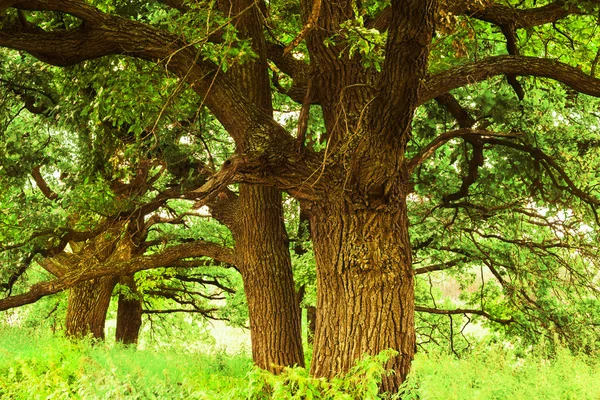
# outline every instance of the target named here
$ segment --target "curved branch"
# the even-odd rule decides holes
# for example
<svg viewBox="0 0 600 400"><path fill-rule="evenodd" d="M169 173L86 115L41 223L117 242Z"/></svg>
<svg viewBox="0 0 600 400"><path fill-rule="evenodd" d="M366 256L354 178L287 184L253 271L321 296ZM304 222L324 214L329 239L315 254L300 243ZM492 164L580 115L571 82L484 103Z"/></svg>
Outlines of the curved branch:
<svg viewBox="0 0 600 400"><path fill-rule="evenodd" d="M293 152L293 138L278 124L244 96L239 89L215 64L201 56L196 46L205 43L208 38L198 40L196 44L185 43L180 37L139 22L104 13L80 0L0 0L0 10L9 7L21 9L58 11L74 15L84 22L80 27L70 30L46 32L37 30L25 32L16 31L9 28L0 30L0 46L26 51L42 61L56 66L69 66L88 60L110 55L126 55L155 62L162 61L167 69L189 84L200 96L238 144L247 143L249 134L261 137L263 143L257 143L261 148L270 147L263 142L270 141L274 143L289 143L289 149Z"/></svg>
<svg viewBox="0 0 600 400"><path fill-rule="evenodd" d="M459 0L454 0L452 5L449 7L449 11L455 14L467 15L471 17L498 25L514 25L515 29L529 28L555 22L573 14L582 14L581 10L574 4L567 5L565 1L558 1L541 7L528 9L518 9L513 7L496 4L482 7L478 2L467 2ZM584 1L579 3L586 3Z"/></svg>
<svg viewBox="0 0 600 400"><path fill-rule="evenodd" d="M419 94L419 103L422 104L454 89L476 83L498 75L505 75L534 76L548 78L561 82L582 93L600 98L600 79L593 78L576 68L555 60L522 56L497 56L487 58L481 61L456 67L427 78Z"/></svg>
<svg viewBox="0 0 600 400"><path fill-rule="evenodd" d="M513 24L517 29L528 28L558 21L574 14L583 14L579 8L574 5L566 6L565 1L557 1L542 7L527 9L517 9L512 7L494 3L482 6L481 1L449 0L444 7L444 11L456 15L464 15L498 25ZM374 28L384 32L390 24L391 16L391 8L389 7L384 10L373 20L367 21L366 26L370 28ZM592 0L579 3L594 4Z"/></svg>
<svg viewBox="0 0 600 400"><path fill-rule="evenodd" d="M417 166L421 164L435 152L436 150L447 142L455 138L472 136L481 137L500 137L513 138L518 136L520 134L514 133L497 133L485 130L481 130L468 128L462 128L456 130L450 131L442 134L437 137L416 154L413 158L409 160L407 165L409 174L413 172Z"/></svg>
<svg viewBox="0 0 600 400"><path fill-rule="evenodd" d="M213 243L200 241L169 247L159 253L148 256L139 256L123 262L106 262L82 271L73 271L57 279L33 285L27 293L8 297L0 300L0 311L33 303L43 297L60 292L80 282L105 276L113 276L130 275L142 270L170 267L177 264L179 260L191 257L199 257L206 256L227 264L235 264L235 257L232 249Z"/></svg>
<svg viewBox="0 0 600 400"><path fill-rule="evenodd" d="M442 263L428 266L424 267L416 268L414 271L415 275L423 274L436 271L440 271L452 268L462 263L468 262L470 258L464 257L461 258Z"/></svg>
<svg viewBox="0 0 600 400"><path fill-rule="evenodd" d="M103 14L96 8L82 1L77 0L73 1L61 0L0 0L0 11L12 7L20 10L43 11L54 11L67 13L84 21L89 25L101 25L104 21Z"/></svg>

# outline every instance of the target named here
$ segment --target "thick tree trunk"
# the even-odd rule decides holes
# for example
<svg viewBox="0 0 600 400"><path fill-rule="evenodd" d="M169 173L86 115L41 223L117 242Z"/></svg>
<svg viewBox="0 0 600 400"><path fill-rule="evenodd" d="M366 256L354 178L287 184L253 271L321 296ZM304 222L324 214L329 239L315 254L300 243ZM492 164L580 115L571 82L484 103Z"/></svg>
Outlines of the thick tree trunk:
<svg viewBox="0 0 600 400"><path fill-rule="evenodd" d="M107 311L113 290L118 278L108 276L80 283L72 287L69 293L66 320L66 335L72 337L81 337L91 334L94 338L103 340L105 337L104 330Z"/></svg>
<svg viewBox="0 0 600 400"><path fill-rule="evenodd" d="M312 210L311 223L317 266L318 296L317 307L318 313L311 373L317 376L329 377L349 370L353 363L364 354L373 355L390 348L400 353L389 362L387 367L395 370L396 374L383 378L382 391L395 392L408 373L414 353L415 340L414 323L414 292L407 219L405 202L380 210L356 207L343 201L325 207Z"/></svg>
<svg viewBox="0 0 600 400"><path fill-rule="evenodd" d="M253 359L257 366L275 372L280 371L283 366L304 365L304 360L300 328L300 313L294 285L288 246L288 240L283 221L283 213L280 193L277 189L263 186L240 185L239 208L239 228L236 234L236 243L238 267L242 273L249 311Z"/></svg>
<svg viewBox="0 0 600 400"><path fill-rule="evenodd" d="M133 344L137 344L140 330L142 323L142 304L141 299L121 294L119 295L118 304L116 332L115 338L117 342L120 342L127 345ZM133 294L137 294L137 290L133 274L121 277L120 283L128 286Z"/></svg>

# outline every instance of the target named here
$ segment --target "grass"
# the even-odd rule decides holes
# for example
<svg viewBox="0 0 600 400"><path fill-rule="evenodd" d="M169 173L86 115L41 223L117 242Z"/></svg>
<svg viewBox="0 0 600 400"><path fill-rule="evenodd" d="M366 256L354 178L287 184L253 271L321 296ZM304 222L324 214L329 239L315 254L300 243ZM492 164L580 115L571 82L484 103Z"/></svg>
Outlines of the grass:
<svg viewBox="0 0 600 400"><path fill-rule="evenodd" d="M582 400L589 399L600 400L600 360L583 355L574 356L567 350L561 350L550 358L542 352L538 353L532 352L520 357L516 356L514 351L501 345L490 345L480 344L467 358L461 359L442 353L417 354L409 380L406 384L410 395L403 397L405 400L418 398L431 400L492 399L530 400L535 399L553 400L572 399Z"/></svg>
<svg viewBox="0 0 600 400"><path fill-rule="evenodd" d="M221 352L214 352L210 354L194 354L181 350L136 350L119 346L108 347L101 344L93 345L88 341L74 343L60 336L42 334L27 330L2 329L0 333L0 398L21 399L176 399L196 399L245 398L246 376L251 367L251 360L245 355L228 356Z"/></svg>
<svg viewBox="0 0 600 400"><path fill-rule="evenodd" d="M382 358L361 362L355 369L352 376L327 382L309 377L304 369L292 369L278 377L253 369L247 354L228 355L222 351L199 353L176 348L140 350L103 344L92 345L89 341L72 342L60 336L19 328L0 328L0 399L246 399L377 399L376 382L382 371L380 367ZM531 352L521 357L501 344L479 346L463 360L441 352L417 353L410 377L406 383L403 399L512 399L600 399L600 363L595 359L582 355L574 356L565 350L549 358L541 352Z"/></svg>

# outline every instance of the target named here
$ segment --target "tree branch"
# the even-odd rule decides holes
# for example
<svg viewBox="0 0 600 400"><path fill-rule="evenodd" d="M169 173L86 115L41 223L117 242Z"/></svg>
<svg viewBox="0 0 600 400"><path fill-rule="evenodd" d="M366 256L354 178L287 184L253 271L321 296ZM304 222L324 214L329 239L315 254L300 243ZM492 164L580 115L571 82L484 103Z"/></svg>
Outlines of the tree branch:
<svg viewBox="0 0 600 400"><path fill-rule="evenodd" d="M127 261L120 262L110 261L83 270L70 272L59 278L51 281L43 282L33 285L27 293L8 297L0 300L0 311L32 303L43 297L60 292L80 282L105 276L112 276L129 275L142 270L170 267L177 264L179 260L191 257L209 257L221 262L229 264L235 264L235 257L233 251L226 247L213 243L200 241L168 247L159 253L148 256L135 257Z"/></svg>
<svg viewBox="0 0 600 400"><path fill-rule="evenodd" d="M450 140L455 138L468 136L487 137L500 137L513 138L520 135L516 133L497 133L485 130L472 129L468 128L462 128L460 129L451 131L441 134L416 154L407 164L408 172L411 173L415 170L415 168L428 158L440 147Z"/></svg>
<svg viewBox="0 0 600 400"><path fill-rule="evenodd" d="M462 309L446 310L434 308L425 307L421 306L415 306L415 311L420 312L424 312L433 314L446 315L469 314L479 315L484 317L494 322L506 325L511 323L516 322L513 317L506 319L497 318L482 310L470 309Z"/></svg>
<svg viewBox="0 0 600 400"><path fill-rule="evenodd" d="M527 9L519 9L512 7L494 3L488 6L482 6L476 2L457 0L453 0L448 10L454 14L465 15L501 26L502 25L513 25L515 29L529 28L555 22L568 16L574 14L582 14L581 10L574 3L567 5L566 1L557 1L542 7ZM582 1L579 3L594 3L591 1Z"/></svg>
<svg viewBox="0 0 600 400"><path fill-rule="evenodd" d="M38 166L33 168L32 172L32 176L38 187L44 195L44 196L50 200L54 200L58 198L58 196L48 185L41 174L40 170L40 166Z"/></svg>
<svg viewBox="0 0 600 400"><path fill-rule="evenodd" d="M429 272L440 271L452 268L462 263L469 261L469 258L465 257L461 258L442 263L414 269L416 275L428 273Z"/></svg>
<svg viewBox="0 0 600 400"><path fill-rule="evenodd" d="M456 15L464 15L498 25L513 24L517 29L528 28L558 21L574 14L583 14L579 8L574 4L567 6L565 1L557 1L542 7L527 9L520 9L495 3L482 4L479 0L450 0L445 2L444 9L445 12ZM366 23L366 27L377 29L383 32L388 28L391 18L391 8L389 7L384 10L375 18ZM592 0L578 2L582 3L595 4Z"/></svg>
<svg viewBox="0 0 600 400"><path fill-rule="evenodd" d="M454 89L476 83L490 78L494 76L511 74L523 76L534 76L548 78L561 82L582 93L600 98L600 80L591 77L580 70L558 61L534 57L516 56L497 56L487 58L481 61L456 67L427 78L425 84L419 94L419 103L422 104Z"/></svg>

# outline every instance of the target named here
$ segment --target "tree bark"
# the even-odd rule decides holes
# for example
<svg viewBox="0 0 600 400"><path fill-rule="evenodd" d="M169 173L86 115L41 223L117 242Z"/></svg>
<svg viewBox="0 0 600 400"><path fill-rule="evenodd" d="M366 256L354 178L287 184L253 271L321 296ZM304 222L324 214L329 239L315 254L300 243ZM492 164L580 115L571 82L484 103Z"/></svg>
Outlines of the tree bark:
<svg viewBox="0 0 600 400"><path fill-rule="evenodd" d="M107 310L109 305L113 289L118 279L112 276L107 276L79 283L71 288L69 293L66 320L66 335L77 338L86 336L91 334L93 338L104 340L105 336L104 329Z"/></svg>
<svg viewBox="0 0 600 400"><path fill-rule="evenodd" d="M123 294L119 294L118 304L116 333L115 337L117 342L120 342L126 345L133 345L138 343L139 333L142 323L142 304L141 299ZM128 286L134 296L138 293L133 275L127 275L120 278L120 283Z"/></svg>
<svg viewBox="0 0 600 400"><path fill-rule="evenodd" d="M236 263L242 275L249 311L253 359L258 367L277 373L284 366L305 365L300 328L301 318L292 272L288 237L285 229L281 195L278 189L273 187L241 184L240 189L236 223L232 232L236 241ZM232 13L237 28L242 36L251 39L252 47L257 56L255 61L235 65L228 71L228 75L242 93L267 115L272 115L273 111L270 88L269 71L266 54L266 44L263 32L262 12L252 0L221 0L218 6L225 12ZM237 152L244 153L253 147L249 139L250 131L244 129L232 134L236 138Z"/></svg>
<svg viewBox="0 0 600 400"><path fill-rule="evenodd" d="M390 347L400 353L390 360L387 366L397 372L393 375L384 377L381 388L385 391L395 392L406 377L414 354L415 339L414 324L414 296L413 273L408 234L408 223L405 201L399 201L396 207L383 210L369 209L355 209L349 204L341 201L312 211L311 220L312 234L316 257L318 290L317 307L318 312L311 372L315 375L329 377L349 370L357 359L366 354L374 355Z"/></svg>
<svg viewBox="0 0 600 400"><path fill-rule="evenodd" d="M315 306L306 306L307 316L307 342L310 344L314 344L314 340L316 329L316 324L317 312Z"/></svg>
<svg viewBox="0 0 600 400"><path fill-rule="evenodd" d="M300 327L300 313L293 280L287 235L283 221L283 211L281 203L281 195L278 189L269 187L249 185L240 185L240 201L238 229L235 233L238 265L242 274L249 311L253 359L258 367L274 372L279 372L283 366L304 365L304 359Z"/></svg>

